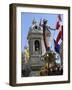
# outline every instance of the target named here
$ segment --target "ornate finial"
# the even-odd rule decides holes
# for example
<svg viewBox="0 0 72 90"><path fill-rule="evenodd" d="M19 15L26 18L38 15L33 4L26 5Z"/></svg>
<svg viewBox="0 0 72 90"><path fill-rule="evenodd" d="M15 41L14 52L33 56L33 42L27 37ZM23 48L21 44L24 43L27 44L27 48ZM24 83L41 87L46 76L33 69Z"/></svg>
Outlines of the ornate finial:
<svg viewBox="0 0 72 90"><path fill-rule="evenodd" d="M35 19L35 17L32 22L32 24L36 24L37 23Z"/></svg>
<svg viewBox="0 0 72 90"><path fill-rule="evenodd" d="M40 27L42 24L42 19L41 17L39 24Z"/></svg>

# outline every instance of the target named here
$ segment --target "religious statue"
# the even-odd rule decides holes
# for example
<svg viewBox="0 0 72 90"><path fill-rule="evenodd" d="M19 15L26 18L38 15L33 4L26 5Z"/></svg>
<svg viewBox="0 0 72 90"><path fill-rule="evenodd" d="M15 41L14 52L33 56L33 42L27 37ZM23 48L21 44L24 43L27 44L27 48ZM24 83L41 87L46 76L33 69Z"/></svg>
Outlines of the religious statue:
<svg viewBox="0 0 72 90"><path fill-rule="evenodd" d="M50 30L56 30L54 29L47 25L49 24L46 22L49 22L45 19L43 19L43 23L42 25L40 20L40 26L42 26L43 30L43 36L45 47L46 51L49 51L50 49L51 36L51 34Z"/></svg>

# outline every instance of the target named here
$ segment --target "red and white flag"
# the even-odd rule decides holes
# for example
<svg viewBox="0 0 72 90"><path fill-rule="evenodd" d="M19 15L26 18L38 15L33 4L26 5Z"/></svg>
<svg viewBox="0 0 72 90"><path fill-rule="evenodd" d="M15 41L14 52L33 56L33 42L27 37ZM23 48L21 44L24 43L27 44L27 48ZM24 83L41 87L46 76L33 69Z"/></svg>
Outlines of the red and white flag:
<svg viewBox="0 0 72 90"><path fill-rule="evenodd" d="M61 15L59 13L57 20L58 18L56 25L56 29L59 30L59 33L56 39L56 44L58 44L59 40L62 39L63 39L63 27Z"/></svg>

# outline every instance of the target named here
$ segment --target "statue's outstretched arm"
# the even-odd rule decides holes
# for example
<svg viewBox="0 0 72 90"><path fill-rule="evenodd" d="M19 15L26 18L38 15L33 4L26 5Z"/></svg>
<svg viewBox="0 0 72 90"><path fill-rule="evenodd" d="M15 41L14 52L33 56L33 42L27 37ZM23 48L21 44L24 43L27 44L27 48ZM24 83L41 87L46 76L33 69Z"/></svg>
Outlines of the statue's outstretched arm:
<svg viewBox="0 0 72 90"><path fill-rule="evenodd" d="M52 28L49 26L48 25L48 29L53 30L57 30L53 28Z"/></svg>

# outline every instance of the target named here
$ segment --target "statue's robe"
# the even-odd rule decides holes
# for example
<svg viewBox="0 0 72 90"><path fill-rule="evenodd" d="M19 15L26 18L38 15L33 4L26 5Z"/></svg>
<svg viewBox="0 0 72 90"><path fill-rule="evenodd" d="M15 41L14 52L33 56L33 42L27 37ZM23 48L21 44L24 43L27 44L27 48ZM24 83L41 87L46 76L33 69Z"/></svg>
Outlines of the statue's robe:
<svg viewBox="0 0 72 90"><path fill-rule="evenodd" d="M43 36L45 47L45 48L47 52L50 48L50 45L51 33L49 30L49 27L45 25L43 25Z"/></svg>

